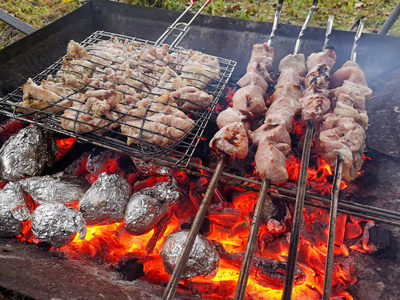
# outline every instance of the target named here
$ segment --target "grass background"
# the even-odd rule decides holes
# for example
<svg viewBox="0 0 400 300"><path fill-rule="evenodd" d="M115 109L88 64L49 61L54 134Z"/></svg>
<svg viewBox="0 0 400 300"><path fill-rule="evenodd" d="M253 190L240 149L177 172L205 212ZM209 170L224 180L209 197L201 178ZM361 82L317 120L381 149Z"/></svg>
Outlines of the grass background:
<svg viewBox="0 0 400 300"><path fill-rule="evenodd" d="M315 15L311 21L310 26L315 27L325 27L328 16L332 14L335 18L334 29L343 30L349 30L359 18L364 18L365 22L364 32L377 32L383 24L395 6L398 1L378 0L363 1L359 0L346 1L338 0L320 0ZM0 0L0 8L38 29L52 22L82 5L86 1L74 0ZM203 13L211 15L261 21L272 22L273 20L278 0L239 0L235 1L229 0L212 0ZM312 0L286 0L283 5L280 23L302 25L312 3ZM184 10L190 0L126 0L121 2L156 7L174 10ZM0 49L25 36L10 26L0 21ZM400 36L400 20L396 22L388 34ZM195 9L199 8L204 1L198 0Z"/></svg>

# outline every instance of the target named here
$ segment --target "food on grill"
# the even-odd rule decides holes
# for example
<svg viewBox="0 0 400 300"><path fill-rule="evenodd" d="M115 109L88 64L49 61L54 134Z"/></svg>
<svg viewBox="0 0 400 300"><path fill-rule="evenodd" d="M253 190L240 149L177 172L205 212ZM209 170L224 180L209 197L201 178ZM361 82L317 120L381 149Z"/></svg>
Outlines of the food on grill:
<svg viewBox="0 0 400 300"><path fill-rule="evenodd" d="M83 178L78 176L65 174L56 174L52 176L40 176L24 179L18 182L21 186L23 190L31 196L33 201L37 203L57 203L70 204L77 203L80 199L90 187L89 183Z"/></svg>
<svg viewBox="0 0 400 300"><path fill-rule="evenodd" d="M219 129L231 123L238 122L242 122L246 130L246 131L250 130L252 123L253 119L253 115L249 112L246 110L236 110L230 107L228 107L228 108L221 112L219 114L216 121Z"/></svg>
<svg viewBox="0 0 400 300"><path fill-rule="evenodd" d="M258 128L254 131L250 133L250 136L252 140L253 144L257 145L262 142L264 141L268 141L272 143L285 143L289 145L291 144L291 140L290 136L288 132L283 124L277 125L279 126L273 125L263 124Z"/></svg>
<svg viewBox="0 0 400 300"><path fill-rule="evenodd" d="M342 178L347 181L351 181L355 179L363 164L363 154L365 147L365 130L368 125L368 117L365 108L365 102L372 96L372 90L367 87L365 78L362 71L355 62L346 62L332 77L334 82L333 86L341 85L336 88L331 94L333 98L332 103L333 113L325 116L323 123L319 126L316 143L317 151L321 153L321 157L334 169L336 165L336 158L337 154L341 155L343 159L343 167Z"/></svg>
<svg viewBox="0 0 400 300"><path fill-rule="evenodd" d="M233 159L238 158L243 159L247 156L248 152L248 139L246 131L242 122L235 122L227 125L221 128L214 136L209 145L212 150L219 154L225 154L229 155Z"/></svg>
<svg viewBox="0 0 400 300"><path fill-rule="evenodd" d="M169 212L171 207L178 201L180 194L175 181L170 182L157 182L154 186L137 191L130 198L125 210L124 226L127 232L134 235L141 235L146 233L153 229L165 216Z"/></svg>
<svg viewBox="0 0 400 300"><path fill-rule="evenodd" d="M257 151L255 156L255 160L256 170L259 175L261 179L268 178L272 182L278 183L287 181L288 177L288 173L286 169L286 156L279 150L275 144L266 141L262 141L258 146Z"/></svg>
<svg viewBox="0 0 400 300"><path fill-rule="evenodd" d="M82 239L86 236L86 230L85 221L80 213L73 208L72 208L60 203L45 203L42 204L34 210L31 216L31 230L36 239L46 242L55 248L60 248L68 244L73 241L77 233L79 232L79 238Z"/></svg>
<svg viewBox="0 0 400 300"><path fill-rule="evenodd" d="M250 85L239 89L235 93L232 99L233 104L233 108L237 110L244 110L249 112L255 115L259 115L263 113L266 109L266 105L264 99L264 93L262 88L258 86L254 85Z"/></svg>
<svg viewBox="0 0 400 300"><path fill-rule="evenodd" d="M0 190L0 237L12 237L20 234L23 227L22 221L28 220L30 216L30 210L25 201L25 196L21 187L18 183L11 183L6 184L2 190Z"/></svg>
<svg viewBox="0 0 400 300"><path fill-rule="evenodd" d="M125 116L121 125L121 132L127 136L127 144L137 144L144 142L165 146L179 140L192 128L194 121L176 107L174 99L170 93L165 93L154 100L144 99L137 103L137 108L130 110L126 116Z"/></svg>
<svg viewBox="0 0 400 300"><path fill-rule="evenodd" d="M291 84L288 84L288 88L292 90L291 92L288 92L283 88L276 90L274 94L272 95L275 99L265 115L264 123L268 125L274 126L284 124L288 132L290 132L292 128L294 117L299 113L301 109L300 104L296 96L297 92L300 88L295 86Z"/></svg>
<svg viewBox="0 0 400 300"><path fill-rule="evenodd" d="M262 44L254 44L253 47L252 54L246 69L246 73L255 73L260 75L264 79L266 83L272 82L269 73L270 68L271 70L274 54L274 49L268 46L266 42ZM256 85L256 83L252 83Z"/></svg>
<svg viewBox="0 0 400 300"><path fill-rule="evenodd" d="M128 182L122 177L116 174L109 175L103 173L98 176L98 178L86 192L79 202L79 210L88 225L100 225L109 224L122 221L124 217L124 211L130 196L130 187Z"/></svg>
<svg viewBox="0 0 400 300"><path fill-rule="evenodd" d="M290 54L286 56L280 61L278 68L282 74L283 70L291 69L300 76L303 77L306 73L305 59L304 54Z"/></svg>
<svg viewBox="0 0 400 300"><path fill-rule="evenodd" d="M53 165L54 159L57 153L57 147L55 141L48 132L34 126L30 127L27 127L21 130L14 136L9 138L3 145L0 150L0 178L13 181L22 179L28 176L34 176L39 175L45 168Z"/></svg>
<svg viewBox="0 0 400 300"><path fill-rule="evenodd" d="M29 78L23 89L23 97L17 107L17 111L30 113L33 109L61 115L61 128L78 133L92 132L101 135L108 131L119 129L122 123L121 132L127 135L127 144L138 144L143 136L143 141L166 146L182 138L196 123L184 114L194 110L208 109L213 97L205 89L215 80L220 80L220 64L218 58L196 51L181 52L175 56L170 54L168 44L157 47L127 40L123 41L114 37L85 47L73 41L68 44L66 58L63 59L60 70L50 75L39 85ZM141 100L158 102L165 93L170 102L162 107L153 103L145 106ZM144 108L147 112L141 115Z"/></svg>
<svg viewBox="0 0 400 300"><path fill-rule="evenodd" d="M188 278L200 275L207 276L211 276L215 274L219 266L219 262L220 256L211 241L202 235L198 234L195 239L192 249L190 251L189 258L185 268L183 269L182 278ZM168 273L171 274L182 251L189 232L185 230L181 230L173 233L167 236L162 245L160 251L160 255L165 268Z"/></svg>
<svg viewBox="0 0 400 300"><path fill-rule="evenodd" d="M331 47L326 47L325 51L322 51L317 53L313 53L309 56L307 60L306 65L307 70L311 70L315 68L316 66L322 64L326 64L331 70L336 61L336 54L333 48Z"/></svg>

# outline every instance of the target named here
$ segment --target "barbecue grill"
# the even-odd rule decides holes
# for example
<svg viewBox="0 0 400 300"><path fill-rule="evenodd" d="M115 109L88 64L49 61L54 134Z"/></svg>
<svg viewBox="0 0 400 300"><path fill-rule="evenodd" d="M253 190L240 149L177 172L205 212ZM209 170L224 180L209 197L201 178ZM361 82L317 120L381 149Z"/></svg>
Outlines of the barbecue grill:
<svg viewBox="0 0 400 300"><path fill-rule="evenodd" d="M175 12L149 8L138 7L98 0L87 3L79 9L0 52L0 60L3 67L0 71L0 76L5 79L0 83L0 91L4 97L18 86L24 83L28 76L34 76L65 54L66 46L70 39L81 41L95 31L100 30L99 35L115 32L123 36L133 36L145 42L156 40L164 30L179 14ZM192 26L190 34L181 42L182 49L192 49L238 61L238 65L233 73L232 79L234 83L245 71L245 67L250 56L250 45L266 40L271 29L272 24L204 16L200 15ZM370 86L379 91L379 85L396 72L400 64L398 51L400 44L400 38L368 34L364 34L358 44L358 62L363 69ZM392 185L390 192L378 188L370 193L382 198L387 195L398 194L398 188L395 183L398 173L395 162L398 156L386 152L382 158L377 157L374 169L386 181L378 186ZM398 204L390 210L376 209L349 202L341 201L339 205L339 211L348 212L395 225L399 224ZM275 64L286 55L292 52L299 30L298 26L280 25L275 33L274 46L276 53ZM354 38L354 33L333 30L329 43L335 46L338 59L335 66L341 66L349 57ZM318 28L309 28L304 34L301 51L307 55L320 49L326 30ZM221 182L231 183L232 179L258 185L260 182L223 171ZM376 96L371 101L381 101L370 104L373 108L384 110L387 104ZM271 186L289 196L280 195L281 198L290 197L297 192L275 186ZM379 132L379 122L372 123L366 136ZM212 171L209 167L204 167L185 161L185 166L201 170ZM320 200L329 203L328 199L306 193L306 198ZM171 165L171 161L163 156L161 160L155 159L156 162ZM379 145L372 143L370 149L378 148L382 152L386 151ZM196 174L202 175L198 171L186 170ZM391 87L393 95L398 89ZM393 120L392 129L397 124ZM172 166L176 166L176 161L172 161ZM143 28L140 24L146 24Z"/></svg>

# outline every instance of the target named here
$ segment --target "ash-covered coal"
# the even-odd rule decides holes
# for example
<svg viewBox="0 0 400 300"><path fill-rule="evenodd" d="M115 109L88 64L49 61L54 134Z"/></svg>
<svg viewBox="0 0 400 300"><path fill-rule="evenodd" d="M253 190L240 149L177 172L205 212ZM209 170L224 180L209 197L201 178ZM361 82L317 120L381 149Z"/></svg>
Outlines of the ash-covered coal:
<svg viewBox="0 0 400 300"><path fill-rule="evenodd" d="M133 157L131 157L132 160L138 173L142 176L146 177L158 175L167 176L170 174L170 169L167 167L155 164L151 162L147 162L141 159Z"/></svg>
<svg viewBox="0 0 400 300"><path fill-rule="evenodd" d="M0 237L12 237L17 235L21 233L22 227L22 221L28 220L30 216L30 210L26 203L23 191L18 183L14 183L10 182L0 191Z"/></svg>
<svg viewBox="0 0 400 300"><path fill-rule="evenodd" d="M144 267L142 263L138 261L141 260L133 255L127 254L129 255L123 256L125 257L120 258L117 264L114 268L121 276L124 280L132 281L137 279L145 275L144 271Z"/></svg>
<svg viewBox="0 0 400 300"><path fill-rule="evenodd" d="M182 274L182 278L188 278L201 275L206 276L211 276L215 274L219 266L220 255L219 254L210 240L203 236L198 234L189 255L187 264ZM172 233L167 236L160 249L160 255L165 268L169 274L171 274L186 241L189 231L183 230Z"/></svg>
<svg viewBox="0 0 400 300"><path fill-rule="evenodd" d="M116 174L108 175L103 172L82 197L79 203L79 209L88 225L100 225L109 224L122 221L124 217L124 213L125 207L128 203L130 195L130 185L124 178Z"/></svg>
<svg viewBox="0 0 400 300"><path fill-rule="evenodd" d="M30 194L34 202L42 204L43 203L55 203L72 204L78 201L85 193L89 189L90 185L84 178L78 176L59 173L51 176L42 176L32 177L19 181L24 191Z"/></svg>
<svg viewBox="0 0 400 300"><path fill-rule="evenodd" d="M22 179L28 176L33 176L40 175L46 166L52 166L57 152L57 146L50 133L34 126L32 127L27 127L19 131L17 135L10 138L7 141L0 149L0 177L7 180L13 181Z"/></svg>
<svg viewBox="0 0 400 300"><path fill-rule="evenodd" d="M158 182L153 187L145 188L133 194L129 201L125 211L124 225L127 232L134 235L141 235L147 233L156 226L165 215L169 212L171 207L178 201L180 194L175 180L173 178L172 182Z"/></svg>
<svg viewBox="0 0 400 300"><path fill-rule="evenodd" d="M86 230L85 221L80 213L73 208L71 208L63 204L57 203L44 203L35 209L31 217L31 228L32 232L36 238L51 245L56 248L60 248L68 244L74 240L76 233L80 233L79 238L82 239L86 236Z"/></svg>

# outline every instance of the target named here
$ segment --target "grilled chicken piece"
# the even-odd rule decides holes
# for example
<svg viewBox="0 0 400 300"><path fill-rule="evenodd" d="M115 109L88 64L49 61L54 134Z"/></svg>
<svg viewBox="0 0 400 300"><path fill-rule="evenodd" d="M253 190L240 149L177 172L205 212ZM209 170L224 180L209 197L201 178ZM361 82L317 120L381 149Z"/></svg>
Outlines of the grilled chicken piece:
<svg viewBox="0 0 400 300"><path fill-rule="evenodd" d="M277 90L289 84L292 85L299 87L301 86L304 80L295 69L291 68L287 68L282 70L275 86L275 90Z"/></svg>
<svg viewBox="0 0 400 300"><path fill-rule="evenodd" d="M229 155L233 159L238 158L243 159L247 156L248 152L248 139L245 128L241 122L234 122L236 123L231 123L223 127L218 131L210 142L209 147L214 151L219 154L225 154Z"/></svg>
<svg viewBox="0 0 400 300"><path fill-rule="evenodd" d="M252 85L259 86L263 91L265 93L268 87L268 84L263 77L259 74L251 70L252 71L247 72L237 83L241 88Z"/></svg>
<svg viewBox="0 0 400 300"><path fill-rule="evenodd" d="M298 54L294 55L290 54L288 55L282 59L278 67L280 72L281 72L285 69L290 69L290 68L294 69L302 78L306 73L305 60L304 54Z"/></svg>
<svg viewBox="0 0 400 300"><path fill-rule="evenodd" d="M288 82L276 89L275 91L268 100L268 104L272 104L277 100L282 98L295 99L296 102L301 96L302 95L300 86L294 85L292 83Z"/></svg>
<svg viewBox="0 0 400 300"><path fill-rule="evenodd" d="M68 45L67 48L67 57L70 58L79 58L90 59L90 56L84 48L84 47L72 40L71 40Z"/></svg>
<svg viewBox="0 0 400 300"><path fill-rule="evenodd" d="M305 87L311 91L315 91L328 90L330 81L329 76L329 72L330 68L325 64L320 64L311 69L310 69L306 77L305 78Z"/></svg>
<svg viewBox="0 0 400 300"><path fill-rule="evenodd" d="M284 154L272 143L266 142L261 142L258 147L255 157L255 161L256 169L261 179L268 178L271 182L275 183L279 183L284 182L288 179L288 173L286 169L286 158Z"/></svg>
<svg viewBox="0 0 400 300"><path fill-rule="evenodd" d="M307 59L306 65L307 69L307 70L311 70L315 68L317 65L322 64L326 64L331 70L336 61L336 56L335 52L333 48L327 48L325 51L316 53L312 53Z"/></svg>
<svg viewBox="0 0 400 300"><path fill-rule="evenodd" d="M250 134L250 137L255 145L257 145L260 143L267 141L271 143L284 143L290 145L291 143L291 139L289 134L284 124L281 124L277 126L273 125L264 124L258 128Z"/></svg>
<svg viewBox="0 0 400 300"><path fill-rule="evenodd" d="M327 116L320 129L319 140L316 144L322 149L322 153L321 157L334 169L336 162L336 154L341 153L344 159L342 178L348 182L355 179L362 165L362 158L365 147L365 132L361 126L354 119L346 117L342 117L332 114Z"/></svg>
<svg viewBox="0 0 400 300"><path fill-rule="evenodd" d="M211 102L213 97L206 92L192 86L185 86L187 87L182 87L171 93L175 100L178 105L182 108L188 110L195 110L204 109L209 106Z"/></svg>
<svg viewBox="0 0 400 300"><path fill-rule="evenodd" d="M357 63L352 61L347 61L344 65L331 76L331 81L330 86L331 88L335 88L339 87L343 85L344 81L347 81L367 87L367 85L363 71L361 69Z"/></svg>
<svg viewBox="0 0 400 300"><path fill-rule="evenodd" d="M269 72L272 66L274 54L274 50L265 43L261 44L254 44L251 57L247 66L246 73L254 73L260 75L263 80L267 83L273 82L270 77ZM241 81L248 81L248 79L242 77ZM265 86L262 81L260 87L264 87ZM250 76L246 74L245 76Z"/></svg>
<svg viewBox="0 0 400 300"><path fill-rule="evenodd" d="M44 88L40 85L39 87L30 77L23 87L23 102L19 103L20 106L26 107L29 109L43 110L47 112L58 113L63 111L72 105L72 101L64 98L51 91ZM23 108L17 108L17 111L27 111Z"/></svg>
<svg viewBox="0 0 400 300"><path fill-rule="evenodd" d="M336 104L334 110L333 109L334 114L335 114L340 117L348 117L352 118L362 126L365 131L368 127L368 116L366 110L356 109L354 107L354 101L349 95L345 94L340 94L337 100L336 99Z"/></svg>
<svg viewBox="0 0 400 300"><path fill-rule="evenodd" d="M275 125L284 124L288 132L292 131L292 126L294 118L300 111L301 107L299 101L295 98L291 98L280 98L274 101L275 102L271 105L266 114L264 123L270 125Z"/></svg>
<svg viewBox="0 0 400 300"><path fill-rule="evenodd" d="M176 90L186 85L183 81L181 77L174 71L168 67L166 67L164 73L160 76L160 81L151 91L153 94L160 95L165 92L171 92Z"/></svg>
<svg viewBox="0 0 400 300"><path fill-rule="evenodd" d="M219 114L216 121L219 129L229 124L236 122L242 122L246 130L246 131L250 130L252 121L253 121L253 117L252 114L245 110L236 110L230 107L227 108L227 109L219 113Z"/></svg>
<svg viewBox="0 0 400 300"><path fill-rule="evenodd" d="M59 82L55 82L50 80L43 80L41 84L41 87L58 95L63 97L67 97L73 94L75 91L67 86L66 86Z"/></svg>
<svg viewBox="0 0 400 300"><path fill-rule="evenodd" d="M334 92L333 104L334 106L336 100L338 99L341 94L345 94L347 95L352 99L354 108L357 109L365 110L366 108L366 100L370 99L372 95L372 90L366 86L349 81L345 80L347 81L344 81L343 85L335 89Z"/></svg>
<svg viewBox="0 0 400 300"><path fill-rule="evenodd" d="M255 115L259 115L263 113L266 109L266 105L264 99L264 94L262 88L254 85L250 85L240 89L236 91L232 99L233 104L233 108L237 110L245 110Z"/></svg>
<svg viewBox="0 0 400 300"><path fill-rule="evenodd" d="M321 120L323 114L327 112L330 108L331 103L329 99L324 96L322 92L317 92L301 97L299 101L302 108L302 119L306 121L311 120L317 121Z"/></svg>
<svg viewBox="0 0 400 300"><path fill-rule="evenodd" d="M173 98L170 93L165 93L153 101L146 99L137 103L138 107L129 111L128 116L123 118L124 123L121 127L121 132L128 136L127 144L138 144L142 141L154 144L158 144L164 146L176 142L176 140L181 138L193 127L194 121L181 111L177 109Z"/></svg>

